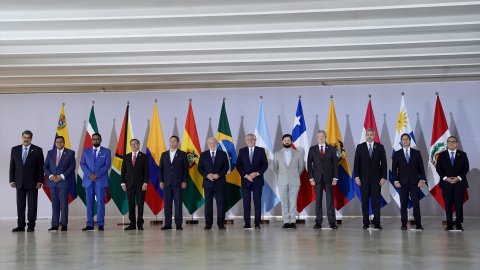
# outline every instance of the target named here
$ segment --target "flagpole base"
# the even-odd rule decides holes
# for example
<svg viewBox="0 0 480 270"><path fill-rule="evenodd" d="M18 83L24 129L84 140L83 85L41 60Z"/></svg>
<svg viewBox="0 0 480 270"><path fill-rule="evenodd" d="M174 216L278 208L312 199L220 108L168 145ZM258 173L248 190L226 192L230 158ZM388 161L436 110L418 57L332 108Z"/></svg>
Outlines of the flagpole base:
<svg viewBox="0 0 480 270"><path fill-rule="evenodd" d="M336 220L336 224L343 224L343 220Z"/></svg>
<svg viewBox="0 0 480 270"><path fill-rule="evenodd" d="M295 223L298 224L305 224L305 219L297 219Z"/></svg>
<svg viewBox="0 0 480 270"><path fill-rule="evenodd" d="M234 220L225 220L225 225L229 225L234 224Z"/></svg>
<svg viewBox="0 0 480 270"><path fill-rule="evenodd" d="M407 220L407 225L416 225L416 224L415 220L409 220L408 222Z"/></svg>
<svg viewBox="0 0 480 270"><path fill-rule="evenodd" d="M199 220L195 220L191 219L193 220L186 220L186 224L192 225L199 224Z"/></svg>
<svg viewBox="0 0 480 270"><path fill-rule="evenodd" d="M269 224L269 220L262 220L261 219L260 224Z"/></svg>
<svg viewBox="0 0 480 270"><path fill-rule="evenodd" d="M118 226L126 226L130 225L130 223L117 223Z"/></svg>
<svg viewBox="0 0 480 270"><path fill-rule="evenodd" d="M163 225L163 221L161 220L156 220L154 221L150 221L150 226L159 225Z"/></svg>
<svg viewBox="0 0 480 270"><path fill-rule="evenodd" d="M447 221L445 220L443 220L442 223L442 225L446 226L447 225Z"/></svg>

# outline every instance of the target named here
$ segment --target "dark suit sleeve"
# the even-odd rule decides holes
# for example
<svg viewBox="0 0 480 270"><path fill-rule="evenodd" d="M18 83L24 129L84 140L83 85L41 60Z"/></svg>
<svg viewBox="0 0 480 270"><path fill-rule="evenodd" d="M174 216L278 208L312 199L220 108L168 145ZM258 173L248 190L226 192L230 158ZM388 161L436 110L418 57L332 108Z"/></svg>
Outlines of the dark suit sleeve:
<svg viewBox="0 0 480 270"><path fill-rule="evenodd" d="M183 182L187 183L189 174L188 158L185 152L183 155L182 153L182 161L183 177L182 182Z"/></svg>
<svg viewBox="0 0 480 270"><path fill-rule="evenodd" d="M200 154L199 162L198 167L198 171L205 179L209 173L206 171L204 162L206 161L204 161L206 154L205 156L203 152L202 154Z"/></svg>
<svg viewBox="0 0 480 270"><path fill-rule="evenodd" d="M314 179L314 174L313 157L313 153L312 148L310 148L308 153L307 160L307 168L309 179Z"/></svg>
<svg viewBox="0 0 480 270"><path fill-rule="evenodd" d="M9 184L16 181L15 178L15 168L14 153L14 149L16 148L12 148L11 151L10 167L9 172Z"/></svg>
<svg viewBox="0 0 480 270"><path fill-rule="evenodd" d="M224 151L224 154L222 160L222 166L221 170L217 173L221 179L222 178L225 177L228 171L230 166L229 165L229 160L227 155Z"/></svg>
<svg viewBox="0 0 480 270"><path fill-rule="evenodd" d="M43 168L45 173L47 177L48 178L51 174L52 176L52 173L49 166L50 166L50 164L49 160L51 157L49 155L54 152L50 151L48 152L47 153L47 154Z"/></svg>
<svg viewBox="0 0 480 270"><path fill-rule="evenodd" d="M44 176L44 172L43 168L44 164L44 159L43 152L42 148L38 147L37 148L37 161L38 170L37 183L43 184Z"/></svg>
<svg viewBox="0 0 480 270"><path fill-rule="evenodd" d="M158 173L158 178L160 183L163 182L164 182L163 175L164 167L163 163L164 161L165 155L166 154L162 153L159 164Z"/></svg>
<svg viewBox="0 0 480 270"><path fill-rule="evenodd" d="M446 176L447 177L443 167L444 166L443 161L444 152L447 151L446 153L448 153L448 151L446 149L445 151L439 154L437 159L437 163L435 167L436 169L437 174L439 175L440 181L445 181L443 180Z"/></svg>
<svg viewBox="0 0 480 270"><path fill-rule="evenodd" d="M423 160L420 151L416 151L418 152L418 159L417 163L419 171L419 174L420 180L425 180L426 182L426 175L425 173Z"/></svg>
<svg viewBox="0 0 480 270"><path fill-rule="evenodd" d="M396 151L393 156L392 163L392 174L393 180L394 182L399 181L398 176L398 151Z"/></svg>
<svg viewBox="0 0 480 270"><path fill-rule="evenodd" d="M339 177L338 166L338 158L336 154L336 150L335 149L331 152L333 152L333 159L332 157L333 163L333 178L334 178L338 179Z"/></svg>
<svg viewBox="0 0 480 270"><path fill-rule="evenodd" d="M148 184L149 178L149 162L148 158L146 154L143 154L144 160L143 165L144 175L143 184Z"/></svg>
<svg viewBox="0 0 480 270"><path fill-rule="evenodd" d="M360 155L360 145L357 145L356 152L355 150L354 165L354 171L355 177L359 177L360 179L360 168L361 164L360 159L361 159Z"/></svg>
<svg viewBox="0 0 480 270"><path fill-rule="evenodd" d="M462 178L462 182L464 180L466 180L466 176L469 170L469 163L468 158L465 152L461 152L464 157L463 167L461 171L460 170L460 175L457 176L460 176Z"/></svg>
<svg viewBox="0 0 480 270"><path fill-rule="evenodd" d="M69 164L67 168L63 173L63 174L66 180L75 170L76 165L75 156L75 152L72 150L68 151L71 152L71 157L69 159Z"/></svg>
<svg viewBox="0 0 480 270"><path fill-rule="evenodd" d="M121 184L126 184L126 159L128 159L129 155L126 155L125 158L122 163L121 174Z"/></svg>
<svg viewBox="0 0 480 270"><path fill-rule="evenodd" d="M268 162L266 154L265 149L263 149L261 157L261 164L262 164L259 171L257 172L261 175L263 175L266 171L268 168Z"/></svg>
<svg viewBox="0 0 480 270"><path fill-rule="evenodd" d="M385 150L382 144L381 155L381 178L386 179L387 179L387 168L386 155Z"/></svg>
<svg viewBox="0 0 480 270"><path fill-rule="evenodd" d="M236 165L237 170L242 178L247 174L244 168L243 163L242 150L246 148L243 148L239 150L239 153Z"/></svg>

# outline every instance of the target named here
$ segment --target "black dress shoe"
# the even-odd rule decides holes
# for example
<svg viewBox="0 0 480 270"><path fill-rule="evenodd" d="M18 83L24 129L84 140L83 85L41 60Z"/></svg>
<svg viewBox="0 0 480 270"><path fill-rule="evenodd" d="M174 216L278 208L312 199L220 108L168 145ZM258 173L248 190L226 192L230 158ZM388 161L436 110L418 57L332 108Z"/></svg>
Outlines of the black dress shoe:
<svg viewBox="0 0 480 270"><path fill-rule="evenodd" d="M35 231L34 227L28 227L27 230L27 232L34 232Z"/></svg>
<svg viewBox="0 0 480 270"><path fill-rule="evenodd" d="M134 230L136 230L136 227L131 226L127 226L129 227L124 228L125 231Z"/></svg>
<svg viewBox="0 0 480 270"><path fill-rule="evenodd" d="M375 229L381 230L384 228L379 224L377 225L375 225Z"/></svg>
<svg viewBox="0 0 480 270"><path fill-rule="evenodd" d="M249 224L245 224L243 227L244 229L249 228L251 228L251 225Z"/></svg>
<svg viewBox="0 0 480 270"><path fill-rule="evenodd" d="M453 230L453 226L449 226L445 227L445 230L448 231Z"/></svg>
<svg viewBox="0 0 480 270"><path fill-rule="evenodd" d="M138 229L139 231L143 231L144 230L143 226L139 226Z"/></svg>
<svg viewBox="0 0 480 270"><path fill-rule="evenodd" d="M177 225L176 230L183 230L183 227L182 226L178 226Z"/></svg>
<svg viewBox="0 0 480 270"><path fill-rule="evenodd" d="M98 231L104 231L104 226L98 226Z"/></svg>
<svg viewBox="0 0 480 270"><path fill-rule="evenodd" d="M85 228L82 228L82 231L93 231L94 229L94 228L90 226L86 226Z"/></svg>
<svg viewBox="0 0 480 270"><path fill-rule="evenodd" d="M225 226L221 226L221 228L219 225L219 230L226 230L226 227Z"/></svg>
<svg viewBox="0 0 480 270"><path fill-rule="evenodd" d="M282 229L292 228L291 227L289 223L284 223L284 226L283 224Z"/></svg>
<svg viewBox="0 0 480 270"><path fill-rule="evenodd" d="M47 230L49 231L58 231L58 226L53 226L49 229Z"/></svg>
<svg viewBox="0 0 480 270"><path fill-rule="evenodd" d="M424 229L422 225L421 224L417 224L416 226L416 230L422 230L423 232Z"/></svg>
<svg viewBox="0 0 480 270"><path fill-rule="evenodd" d="M456 225L457 230L459 230L464 231L463 227L460 223L460 225Z"/></svg>
<svg viewBox="0 0 480 270"><path fill-rule="evenodd" d="M62 226L61 231L67 231L68 229L68 227L66 226Z"/></svg>
<svg viewBox="0 0 480 270"><path fill-rule="evenodd" d="M290 228L295 229L297 229L297 227L295 223L291 223L290 226Z"/></svg>
<svg viewBox="0 0 480 270"><path fill-rule="evenodd" d="M407 230L407 226L402 224L401 229L402 230Z"/></svg>
<svg viewBox="0 0 480 270"><path fill-rule="evenodd" d="M338 229L338 226L335 224L331 224L330 227L332 229Z"/></svg>
<svg viewBox="0 0 480 270"><path fill-rule="evenodd" d="M213 228L210 226L206 226L205 225L204 230L210 230Z"/></svg>
<svg viewBox="0 0 480 270"><path fill-rule="evenodd" d="M172 227L170 226L165 226L161 227L161 230L172 230Z"/></svg>
<svg viewBox="0 0 480 270"><path fill-rule="evenodd" d="M17 228L12 229L12 232L20 232L25 231L25 228L19 227L15 227Z"/></svg>
<svg viewBox="0 0 480 270"><path fill-rule="evenodd" d="M261 229L260 225L255 225L255 229Z"/></svg>
<svg viewBox="0 0 480 270"><path fill-rule="evenodd" d="M363 229L365 230L369 228L369 225L363 225Z"/></svg>

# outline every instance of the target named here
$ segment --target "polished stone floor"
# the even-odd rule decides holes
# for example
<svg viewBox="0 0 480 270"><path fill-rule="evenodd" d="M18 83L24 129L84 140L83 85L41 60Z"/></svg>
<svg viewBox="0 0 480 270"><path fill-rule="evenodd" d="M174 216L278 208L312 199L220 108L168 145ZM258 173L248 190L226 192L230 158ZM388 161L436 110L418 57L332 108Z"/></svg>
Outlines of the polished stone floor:
<svg viewBox="0 0 480 270"><path fill-rule="evenodd" d="M123 227L115 224L121 220L113 218L107 218L105 231L81 232L85 219L70 220L68 232L46 232L50 225L48 220L39 220L34 233L12 233L11 229L17 225L15 220L0 220L0 270L19 269L218 269L429 269L480 269L480 218L467 218L464 225L465 232L446 232L439 217L425 217L422 222L426 230L422 232L408 231L401 231L399 218L382 218L383 231L362 230L361 218L345 218L339 230L313 230L314 221L308 218L305 225L299 225L297 230L281 229L282 221L275 219L258 230L242 230L243 223L241 219L235 219L235 224L226 226L228 230L220 231L215 225L213 231L203 231L203 220L197 225L184 225L184 231L161 231L159 226L146 226L144 231L123 231Z"/></svg>

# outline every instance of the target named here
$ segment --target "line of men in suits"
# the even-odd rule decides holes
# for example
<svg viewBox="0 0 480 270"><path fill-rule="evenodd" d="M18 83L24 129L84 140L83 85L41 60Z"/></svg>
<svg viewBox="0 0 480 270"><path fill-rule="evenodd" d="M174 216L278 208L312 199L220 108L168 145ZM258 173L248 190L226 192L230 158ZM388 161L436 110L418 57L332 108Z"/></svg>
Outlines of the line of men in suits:
<svg viewBox="0 0 480 270"><path fill-rule="evenodd" d="M68 230L68 195L71 184L67 179L75 172L75 152L64 147L65 141L61 135L54 140L56 148L49 151L44 163L42 148L31 144L33 133L27 130L22 133L22 145L12 147L9 185L17 190L17 205L18 225L12 232L29 231L34 231L37 213L38 191L42 186L44 174L46 175L46 186L50 188L52 203L52 219L50 231L57 231L61 224L63 232ZM387 168L384 146L374 142L375 131L369 128L366 132L366 142L357 145L354 164L355 180L360 187L362 199L363 229L369 228L369 202L371 199L374 216L373 221L375 228L380 229L380 188L386 182ZM338 182L338 160L336 149L326 143L327 133L320 129L316 135L318 144L309 149L306 167L308 171L309 181L314 188L316 197L315 210L316 216L314 228L320 229L323 221L322 198L325 189L327 216L330 228L337 229L333 197L333 188ZM441 179L440 183L445 203L447 222L446 230L453 230L453 225L463 231L463 196L468 184L466 176L469 170L467 154L457 149L458 139L452 135L447 141L447 149L438 156L436 169ZM95 197L99 203L97 207L97 222L99 231L104 231L105 200L108 184L108 171L111 166L111 150L101 146L101 134L95 133L92 137L93 147L84 149L80 166L84 174L82 184L86 191L87 223L83 231L93 231ZM426 179L420 151L410 148L411 136L404 133L401 137L403 148L394 153L392 168L394 182L400 193L402 230L406 229L408 200L411 199L417 228L422 230L419 202L420 190ZM205 200L205 230L211 230L213 223L213 198L216 199L218 228L225 231L225 201L226 175L230 169L229 155L218 148L218 141L212 137L207 140L208 150L202 152L199 159L198 170L203 177ZM177 230L182 230L183 216L182 210L183 192L187 184L189 166L186 153L178 148L179 138L173 135L169 141L170 149L161 154L159 167L160 188L164 190L165 211L165 225L162 230L172 230L172 207L175 202L175 224ZM264 184L264 174L269 167L265 149L256 145L255 134L248 134L245 138L247 146L238 151L237 169L241 176L245 228L251 228L251 201L253 193L255 229L260 229L262 188ZM283 227L296 229L297 203L301 175L305 167L302 153L292 147L292 136L286 133L282 138L283 148L274 154L273 169L276 174L284 223ZM121 170L121 187L127 194L130 224L124 230L143 230L143 210L149 175L149 161L147 156L140 151L140 141L133 138L130 142L132 152L126 155ZM27 225L25 217L26 200L28 204ZM453 221L453 205L456 210L456 220ZM134 213L137 205L138 216Z"/></svg>

